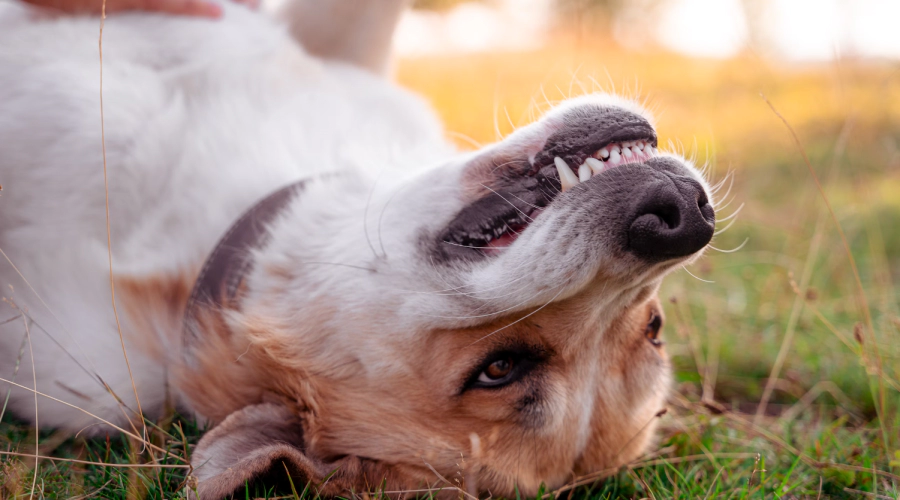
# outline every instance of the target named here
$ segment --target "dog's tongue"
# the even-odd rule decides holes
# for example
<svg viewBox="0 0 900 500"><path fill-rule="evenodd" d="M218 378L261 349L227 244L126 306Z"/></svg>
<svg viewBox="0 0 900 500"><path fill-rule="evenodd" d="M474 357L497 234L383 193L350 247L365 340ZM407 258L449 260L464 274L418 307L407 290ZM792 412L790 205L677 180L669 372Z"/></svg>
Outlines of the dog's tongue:
<svg viewBox="0 0 900 500"><path fill-rule="evenodd" d="M513 231L503 235L498 238L492 240L485 246L485 251L491 254L497 253L510 246L515 240L519 236L518 232Z"/></svg>

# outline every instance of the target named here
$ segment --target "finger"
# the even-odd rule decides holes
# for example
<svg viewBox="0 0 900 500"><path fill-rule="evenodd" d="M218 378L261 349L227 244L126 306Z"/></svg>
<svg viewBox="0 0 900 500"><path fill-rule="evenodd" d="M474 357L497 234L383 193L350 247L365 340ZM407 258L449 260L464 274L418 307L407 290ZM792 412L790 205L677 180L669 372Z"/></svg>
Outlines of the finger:
<svg viewBox="0 0 900 500"><path fill-rule="evenodd" d="M252 9L258 9L261 3L261 0L232 0L236 3L244 5Z"/></svg>
<svg viewBox="0 0 900 500"><path fill-rule="evenodd" d="M179 15L213 18L218 18L222 16L222 8L215 3L203 0L144 0L143 5L137 8L142 10Z"/></svg>

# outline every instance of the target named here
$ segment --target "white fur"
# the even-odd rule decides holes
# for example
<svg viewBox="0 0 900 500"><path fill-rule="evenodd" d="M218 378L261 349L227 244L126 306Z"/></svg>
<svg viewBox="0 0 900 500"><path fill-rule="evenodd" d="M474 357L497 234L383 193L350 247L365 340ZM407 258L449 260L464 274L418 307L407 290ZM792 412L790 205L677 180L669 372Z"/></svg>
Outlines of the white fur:
<svg viewBox="0 0 900 500"><path fill-rule="evenodd" d="M195 268L234 219L253 202L289 181L333 170L375 176L383 169L402 166L414 168L448 151L435 118L420 100L365 71L308 56L286 32L261 15L226 4L224 20L207 21L138 14L109 16L104 32L103 91L114 272L118 275L149 275ZM88 372L95 372L134 408L131 385L124 361L110 301L99 97L98 19L80 18L33 23L8 10L0 20L0 219L0 246L48 306L43 304L9 264L0 265L0 280L8 297L35 322L30 326L37 376L37 390L111 418L122 416L115 401ZM164 367L146 358L132 345L126 344L142 403L151 413L162 405ZM18 319L0 327L0 376L11 380L25 325ZM79 411L40 399L42 425L78 428L96 422ZM17 414L33 415L33 394L14 389L10 405ZM15 381L32 387L30 355L26 349ZM15 309L4 307L1 321L18 314ZM90 398L90 402L59 386L59 382Z"/></svg>
<svg viewBox="0 0 900 500"><path fill-rule="evenodd" d="M126 14L108 17L103 37L103 85L113 269L117 276L143 277L195 271L230 224L255 201L283 185L302 178L316 178L275 224L271 243L259 252L245 306L263 316L290 318L298 302L325 296L340 310L340 329L354 334L303 339L304 343L357 360L370 375L404 368L394 362L411 336L425 328L462 327L575 294L604 266L623 278L598 310L610 312L634 299L640 287L657 283L666 269L659 266L637 272L596 249L592 263L541 258L556 248L544 233L563 216L549 209L506 253L467 268L436 268L423 254L420 238L443 227L463 205L460 178L469 162L502 148L534 149L557 127L566 110L583 105L637 107L609 96L586 96L565 105L501 143L476 153L455 156L432 112L422 101L366 70L383 68L384 50L355 52L367 39L354 40L344 52L310 57L285 28L239 6L226 5L224 20L206 21L145 14ZM31 336L15 381L32 388L32 348L37 390L120 423L124 412L93 374L100 376L131 409L135 404L110 300L101 133L97 18L73 18L33 22L17 11L0 12L0 244L30 285L7 263L0 263L0 284L17 308L3 307L0 322L25 311ZM145 415L159 415L167 395L166 365L179 359L181 344L160 332L169 360L161 363L150 358L130 339L125 343ZM19 319L0 325L0 377L13 378L26 323ZM78 429L97 422L78 410L40 398L40 425ZM299 270L287 293L273 291L268 269L281 264ZM33 393L13 388L10 406L20 417L34 419ZM384 45L383 30L376 26L372 35ZM127 340L131 320L125 315L122 326ZM330 29L340 30L339 20L327 18ZM448 288L466 293L434 293Z"/></svg>

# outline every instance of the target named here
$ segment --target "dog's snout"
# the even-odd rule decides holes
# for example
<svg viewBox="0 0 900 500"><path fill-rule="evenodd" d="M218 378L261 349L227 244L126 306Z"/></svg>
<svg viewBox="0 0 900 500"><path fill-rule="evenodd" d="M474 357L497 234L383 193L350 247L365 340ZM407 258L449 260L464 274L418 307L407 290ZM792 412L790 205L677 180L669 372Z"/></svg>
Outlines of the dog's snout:
<svg viewBox="0 0 900 500"><path fill-rule="evenodd" d="M657 261L687 256L700 250L709 243L713 235L715 224L714 211L702 186L695 179L684 176L666 176L657 179L641 193L636 202L632 220L627 230L628 250L641 258Z"/></svg>

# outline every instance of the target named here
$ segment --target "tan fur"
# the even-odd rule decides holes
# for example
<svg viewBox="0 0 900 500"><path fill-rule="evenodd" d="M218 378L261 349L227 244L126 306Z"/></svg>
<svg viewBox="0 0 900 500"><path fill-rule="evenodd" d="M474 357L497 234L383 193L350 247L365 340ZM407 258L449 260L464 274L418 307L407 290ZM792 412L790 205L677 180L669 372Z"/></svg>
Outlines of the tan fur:
<svg viewBox="0 0 900 500"><path fill-rule="evenodd" d="M554 487L579 473L619 466L643 452L652 433L654 416L663 406L668 383L667 359L662 348L651 345L643 335L651 312L660 306L649 288L604 331L592 307L603 288L595 287L567 300L552 304L507 329L491 333L529 314L524 313L475 328L420 332L419 341L402 346L402 366L391 379L372 386L363 367L335 352L324 351L304 341L305 337L319 338L332 316L322 304L310 305L301 333L296 325L278 325L247 316L230 323L243 342L225 339L204 351L202 367L180 383L200 412L218 421L227 412L270 398L291 405L303 426L306 455L325 461L344 455L366 456L388 465L396 488L412 489L435 483L434 468L470 489L486 488L498 495L535 491L542 481ZM524 340L553 354L539 384L514 384L496 391L470 391L459 395L459 384L474 361L510 339ZM543 402L527 416L516 410L517 402L535 390ZM593 413L589 436L578 436L578 419L590 413L583 405L593 398ZM363 476L345 479L359 489L384 478ZM586 350L596 352L596 357L583 355Z"/></svg>
<svg viewBox="0 0 900 500"><path fill-rule="evenodd" d="M180 340L181 321L185 306L191 293L196 272L185 272L170 275L134 276L120 275L115 278L117 295L122 305L122 312L128 323L128 328L123 332L144 352L157 361L163 361L166 355L167 347Z"/></svg>

